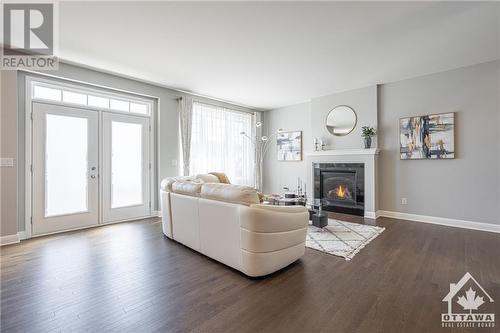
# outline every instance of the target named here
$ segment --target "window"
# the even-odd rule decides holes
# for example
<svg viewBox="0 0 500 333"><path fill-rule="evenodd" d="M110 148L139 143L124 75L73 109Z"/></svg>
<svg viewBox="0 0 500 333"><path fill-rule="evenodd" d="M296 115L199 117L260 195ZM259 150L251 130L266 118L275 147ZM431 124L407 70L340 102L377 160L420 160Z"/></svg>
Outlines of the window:
<svg viewBox="0 0 500 333"><path fill-rule="evenodd" d="M153 104L148 101L126 95L112 93L100 92L88 91L84 88L80 89L72 87L68 88L64 84L59 85L50 83L40 82L33 82L33 100L45 100L56 101L60 103L68 104L85 105L96 108L144 115L150 115Z"/></svg>
<svg viewBox="0 0 500 333"><path fill-rule="evenodd" d="M129 112L129 102L119 100L111 99L110 102L110 108L116 110Z"/></svg>
<svg viewBox="0 0 500 333"><path fill-rule="evenodd" d="M57 89L54 89L42 86L35 86L34 88L33 97L35 98L48 100L57 101L61 101L61 90Z"/></svg>
<svg viewBox="0 0 500 333"><path fill-rule="evenodd" d="M208 173L214 171L226 173L233 184L255 186L254 156L255 152L252 143L239 133L241 132L252 133L252 114L235 111L216 106L194 102L192 112L191 140L190 151L190 174Z"/></svg>
<svg viewBox="0 0 500 333"><path fill-rule="evenodd" d="M91 106L99 108L109 108L109 100L110 99L101 97L90 95L88 95L88 105Z"/></svg>
<svg viewBox="0 0 500 333"><path fill-rule="evenodd" d="M63 91L63 102L86 105L87 103L87 95L79 93L72 92L70 91Z"/></svg>
<svg viewBox="0 0 500 333"><path fill-rule="evenodd" d="M130 112L138 113L143 114L147 114L148 112L148 105L140 103L130 103Z"/></svg>

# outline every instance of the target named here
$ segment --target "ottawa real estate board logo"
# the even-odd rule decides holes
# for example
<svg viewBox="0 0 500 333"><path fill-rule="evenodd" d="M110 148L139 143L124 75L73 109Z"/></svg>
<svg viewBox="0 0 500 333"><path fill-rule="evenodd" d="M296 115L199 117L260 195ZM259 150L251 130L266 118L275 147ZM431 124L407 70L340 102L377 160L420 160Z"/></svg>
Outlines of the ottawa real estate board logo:
<svg viewBox="0 0 500 333"><path fill-rule="evenodd" d="M492 310L494 300L468 271L457 283L450 283L450 289L448 294L444 297L442 301L447 303L447 313L442 313L441 317L442 327L473 328L490 328L495 327L495 315Z"/></svg>
<svg viewBox="0 0 500 333"><path fill-rule="evenodd" d="M2 70L33 69L53 70L57 69L58 63L55 51L57 45L56 12L56 3L25 3L2 1L2 26L3 30L2 37L2 47L0 67Z"/></svg>

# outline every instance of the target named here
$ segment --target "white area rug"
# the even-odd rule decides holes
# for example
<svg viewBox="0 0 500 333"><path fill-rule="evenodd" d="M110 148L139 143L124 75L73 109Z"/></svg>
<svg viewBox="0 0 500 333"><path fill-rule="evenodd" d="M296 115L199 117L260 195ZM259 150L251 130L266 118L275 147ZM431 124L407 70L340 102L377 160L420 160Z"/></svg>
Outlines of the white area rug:
<svg viewBox="0 0 500 333"><path fill-rule="evenodd" d="M349 260L353 258L358 252L386 229L382 227L339 221L340 220L329 219L328 226L321 228L317 228L310 223L308 227L308 233L306 239L306 246L313 249L333 255L339 256Z"/></svg>

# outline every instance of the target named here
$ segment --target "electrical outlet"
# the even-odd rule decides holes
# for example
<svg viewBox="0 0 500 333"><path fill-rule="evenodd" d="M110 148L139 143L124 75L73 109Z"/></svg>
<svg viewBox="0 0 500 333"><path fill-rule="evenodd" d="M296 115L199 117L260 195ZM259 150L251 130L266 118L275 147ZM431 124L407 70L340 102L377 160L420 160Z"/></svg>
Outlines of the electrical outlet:
<svg viewBox="0 0 500 333"><path fill-rule="evenodd" d="M403 205L407 205L408 201L407 202L407 198L401 198L401 204Z"/></svg>
<svg viewBox="0 0 500 333"><path fill-rule="evenodd" d="M1 157L0 162L1 167L13 167L14 165L14 159L12 158L2 158Z"/></svg>

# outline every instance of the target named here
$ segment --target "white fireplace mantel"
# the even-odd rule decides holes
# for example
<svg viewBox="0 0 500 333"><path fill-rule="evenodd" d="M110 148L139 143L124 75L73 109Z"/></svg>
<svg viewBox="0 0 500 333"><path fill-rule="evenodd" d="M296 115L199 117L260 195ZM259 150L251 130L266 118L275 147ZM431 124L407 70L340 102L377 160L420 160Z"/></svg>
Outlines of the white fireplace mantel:
<svg viewBox="0 0 500 333"><path fill-rule="evenodd" d="M305 154L308 166L308 171L307 188L314 189L314 163L364 163L365 185L365 217L370 218L376 218L375 213L377 209L377 162L380 149L376 148L372 148L370 149L350 149L328 150L310 152Z"/></svg>
<svg viewBox="0 0 500 333"><path fill-rule="evenodd" d="M351 155L377 155L380 153L380 149L376 148L370 148L368 149L345 149L329 150L315 151L307 153L306 152L306 156L337 156L342 155L340 156Z"/></svg>

